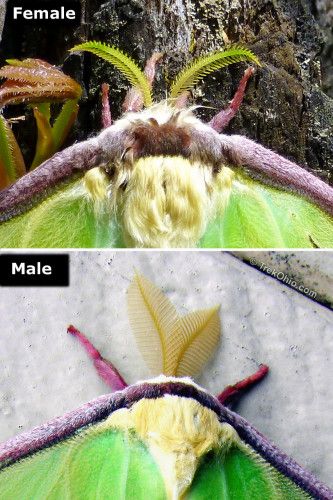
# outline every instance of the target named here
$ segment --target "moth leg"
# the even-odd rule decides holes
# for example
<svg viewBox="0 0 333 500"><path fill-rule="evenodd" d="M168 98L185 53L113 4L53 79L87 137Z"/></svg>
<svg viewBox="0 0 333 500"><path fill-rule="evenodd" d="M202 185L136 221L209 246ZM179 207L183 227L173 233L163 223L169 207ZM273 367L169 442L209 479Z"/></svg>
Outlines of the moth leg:
<svg viewBox="0 0 333 500"><path fill-rule="evenodd" d="M104 381L114 391L121 390L128 386L117 370L111 362L103 358L100 353L86 337L77 329L74 326L70 325L67 330L67 332L77 338L78 340L85 349L89 356L92 360L97 371L99 375Z"/></svg>
<svg viewBox="0 0 333 500"><path fill-rule="evenodd" d="M252 75L254 71L254 67L250 67L245 71L232 100L227 108L221 111L213 117L211 121L208 123L212 128L218 132L222 132L227 126L231 120L237 112L243 100L244 95L248 80Z"/></svg>
<svg viewBox="0 0 333 500"><path fill-rule="evenodd" d="M220 403L226 406L230 406L239 398L256 384L262 380L267 374L269 370L268 365L261 364L256 372L242 380L233 385L227 386L221 393L216 396Z"/></svg>
<svg viewBox="0 0 333 500"><path fill-rule="evenodd" d="M135 86L129 89L126 95L123 103L122 108L124 112L131 111L137 112L141 110L143 106L143 98L142 94ZM144 73L148 80L150 87L151 88L154 81L156 69L156 64L160 61L164 54L159 52L154 52L152 56L148 60L145 67Z"/></svg>
<svg viewBox="0 0 333 500"><path fill-rule="evenodd" d="M106 128L112 125L112 119L110 106L109 99L109 85L105 83L103 83L101 87L102 95L101 94L102 100L102 128Z"/></svg>
<svg viewBox="0 0 333 500"><path fill-rule="evenodd" d="M175 103L175 107L178 109L182 109L186 108L188 100L191 95L191 92L189 91L184 91L178 96Z"/></svg>

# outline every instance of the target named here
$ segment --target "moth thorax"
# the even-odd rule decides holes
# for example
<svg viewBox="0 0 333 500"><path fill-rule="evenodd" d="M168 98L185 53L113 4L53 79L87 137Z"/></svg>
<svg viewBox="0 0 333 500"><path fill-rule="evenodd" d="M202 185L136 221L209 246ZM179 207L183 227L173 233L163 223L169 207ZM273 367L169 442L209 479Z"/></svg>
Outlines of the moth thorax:
<svg viewBox="0 0 333 500"><path fill-rule="evenodd" d="M141 158L135 162L127 179L126 189L118 191L125 242L128 246L143 247L192 247L196 245L204 232L213 208L212 198L213 186L213 175L211 167L176 156L168 157L160 156Z"/></svg>
<svg viewBox="0 0 333 500"><path fill-rule="evenodd" d="M239 441L238 435L229 424L219 422L216 414L193 399L167 395L162 398L154 399L142 399L134 404L130 409L122 409L115 412L101 425L110 428L118 428L134 432L146 445L157 463L164 479L167 492L167 498L173 500L181 498L192 482L198 466L202 458L209 452L218 449L221 456L232 446Z"/></svg>

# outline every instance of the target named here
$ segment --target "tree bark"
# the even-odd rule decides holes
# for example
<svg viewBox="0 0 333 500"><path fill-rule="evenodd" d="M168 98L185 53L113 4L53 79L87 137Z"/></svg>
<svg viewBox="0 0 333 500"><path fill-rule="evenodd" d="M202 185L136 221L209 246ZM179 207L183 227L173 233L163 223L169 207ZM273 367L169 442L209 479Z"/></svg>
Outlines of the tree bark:
<svg viewBox="0 0 333 500"><path fill-rule="evenodd" d="M41 24L37 29L27 25L16 37L10 35L15 26L5 23L1 50L4 57L39 57L55 64L63 64L64 70L82 83L85 91L74 139L82 139L100 128L100 103L99 90L102 82L109 82L111 90L110 97L113 119L121 115L121 106L128 84L113 66L90 55L67 55L66 50L78 42L95 39L121 48L143 66L146 59L156 50L164 52L164 57L158 72L154 93L156 100L166 98L168 86L175 76L194 57L225 47L228 43L244 45L254 51L262 63L249 85L241 110L225 132L245 135L308 168L328 182L333 182L333 108L330 52L332 48L331 29L326 17L332 14L328 3L323 0L212 0L112 0L104 2L97 0L82 0L82 18L80 27L73 31L59 23L51 30ZM209 120L216 111L226 106L237 86L246 65L242 64L218 71L206 78L194 91L193 102L203 106L196 112L205 120Z"/></svg>

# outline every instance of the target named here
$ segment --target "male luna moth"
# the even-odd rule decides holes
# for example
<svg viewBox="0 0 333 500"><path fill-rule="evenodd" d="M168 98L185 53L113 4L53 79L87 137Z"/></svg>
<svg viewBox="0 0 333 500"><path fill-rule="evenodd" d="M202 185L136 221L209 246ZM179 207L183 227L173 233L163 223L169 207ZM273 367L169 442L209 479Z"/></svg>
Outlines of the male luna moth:
<svg viewBox="0 0 333 500"><path fill-rule="evenodd" d="M205 75L230 63L248 60L259 64L257 57L246 49L239 47L201 57L182 71L171 86L170 96L166 101L153 104L151 89L157 61L162 54L154 54L147 64L144 72L127 56L117 49L98 42L88 42L74 47L73 51L89 51L110 61L126 76L133 86L126 96L124 104L125 115L112 124L104 90L103 117L105 129L97 136L74 145L56 154L0 193L0 247L223 247L227 248L262 247L333 247L333 188L294 163L242 136L221 134L241 103L247 81L254 69L247 70L229 107L219 113L207 125L194 115L194 107L186 107L188 91Z"/></svg>
<svg viewBox="0 0 333 500"><path fill-rule="evenodd" d="M105 360L85 336L72 326L67 330L83 344L101 376L116 392L98 398L67 414L8 441L0 447L0 496L1 500L46 499L129 499L201 499L270 500L333 499L333 492L267 440L250 424L226 406L233 396L264 376L268 369L263 364L255 375L227 388L215 398L193 382L188 376L198 373L218 343L220 335L219 307L195 311L180 317L166 296L144 277L136 276L128 291L128 307L131 325L140 349L153 373L164 373L159 377L129 386L110 362Z"/></svg>

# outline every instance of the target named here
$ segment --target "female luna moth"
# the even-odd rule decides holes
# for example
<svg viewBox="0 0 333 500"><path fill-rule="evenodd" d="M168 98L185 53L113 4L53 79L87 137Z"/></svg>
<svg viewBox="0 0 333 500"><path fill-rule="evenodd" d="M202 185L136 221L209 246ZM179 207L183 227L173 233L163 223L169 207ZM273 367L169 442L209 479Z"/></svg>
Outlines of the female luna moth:
<svg viewBox="0 0 333 500"><path fill-rule="evenodd" d="M267 440L250 424L226 406L236 394L246 389L265 375L268 369L263 364L252 377L227 388L215 398L193 382L188 376L198 373L218 343L220 335L219 307L195 311L180 317L166 296L144 277L136 276L128 291L128 307L131 325L140 349L153 373L164 373L159 377L129 386L110 362L105 360L85 336L72 326L67 330L83 344L92 359L99 374L115 392L95 399L78 409L17 437L0 446L0 496L2 500L29 499L162 499L210 499L264 500L333 499L333 492Z"/></svg>
<svg viewBox="0 0 333 500"><path fill-rule="evenodd" d="M219 113L206 125L194 115L194 107L186 107L187 92L206 74L233 62L248 60L259 64L255 55L246 49L238 47L204 56L182 71L171 86L170 97L165 101L153 105L151 90L156 63L162 56L156 53L148 62L144 72L127 56L117 49L98 42L89 42L73 47L73 51L89 51L110 61L127 76L133 87L126 95L123 116L113 124L104 96L103 115L105 129L97 136L74 145L57 154L4 190L0 194L0 246L5 247L209 247L333 247L333 188L299 166L252 141L242 136L231 136L221 133L240 105L247 82L254 69L247 70L229 107Z"/></svg>

